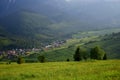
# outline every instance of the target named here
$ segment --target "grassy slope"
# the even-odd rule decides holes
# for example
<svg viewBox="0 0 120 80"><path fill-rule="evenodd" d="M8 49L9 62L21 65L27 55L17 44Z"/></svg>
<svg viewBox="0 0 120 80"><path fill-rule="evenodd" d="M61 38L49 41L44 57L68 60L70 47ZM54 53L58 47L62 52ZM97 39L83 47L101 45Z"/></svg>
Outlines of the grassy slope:
<svg viewBox="0 0 120 80"><path fill-rule="evenodd" d="M2 64L0 64L0 80L120 80L120 60L109 60L107 61L99 61L83 62L59 62L43 63L44 64L39 63L27 64L23 64L19 65L14 63L10 65Z"/></svg>
<svg viewBox="0 0 120 80"><path fill-rule="evenodd" d="M72 47L70 48L64 48L60 49L47 52L43 52L43 53L45 56L47 61L66 61L68 59L73 60L74 48Z"/></svg>
<svg viewBox="0 0 120 80"><path fill-rule="evenodd" d="M63 48L52 50L42 52L38 53L34 53L26 57L25 58L26 62L29 61L27 62L32 61L37 61L37 57L40 55L44 55L46 60L46 61L50 62L48 61L66 61L68 59L73 60L73 55L75 50L74 47L70 47L72 48Z"/></svg>
<svg viewBox="0 0 120 80"><path fill-rule="evenodd" d="M78 32L78 33L73 35L73 38L81 38L89 36L97 36L95 35L99 36L97 35L102 35L114 33L120 32L120 28L109 28L111 29L106 29L93 31L83 32Z"/></svg>
<svg viewBox="0 0 120 80"><path fill-rule="evenodd" d="M94 36L92 37L88 37L80 39L72 39L68 40L66 44L64 44L61 48L57 48L55 49L42 52L39 54L43 54L46 58L47 61L65 61L69 58L71 60L73 60L73 55L75 52L77 46L80 46L87 49L89 55L90 53L90 49L98 45L100 46L106 51L108 59L120 59L119 49L120 45L120 44L117 43L120 43L120 40L118 39L114 39L102 40L102 41L100 40L104 37L98 37ZM32 54L30 58L30 56L26 58L30 59L35 60L36 60L38 56L39 55L33 56L36 54ZM94 42L91 42L92 41Z"/></svg>
<svg viewBox="0 0 120 80"><path fill-rule="evenodd" d="M95 46L95 45L99 45L100 46L105 50L108 55L108 58L116 58L120 59L120 55L119 51L120 43L119 45L120 41L120 40L108 40L106 41L101 41L92 43L85 45L87 48L91 48Z"/></svg>

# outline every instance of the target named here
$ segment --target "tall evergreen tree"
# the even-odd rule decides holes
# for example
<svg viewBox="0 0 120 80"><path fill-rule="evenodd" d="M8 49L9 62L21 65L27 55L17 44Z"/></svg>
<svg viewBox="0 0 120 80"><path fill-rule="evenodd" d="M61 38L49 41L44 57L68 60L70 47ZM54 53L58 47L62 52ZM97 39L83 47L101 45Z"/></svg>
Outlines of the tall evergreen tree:
<svg viewBox="0 0 120 80"><path fill-rule="evenodd" d="M80 47L78 47L75 52L74 57L73 55L74 61L78 61L82 60L82 57L80 51Z"/></svg>
<svg viewBox="0 0 120 80"><path fill-rule="evenodd" d="M107 60L107 55L106 52L103 58L103 60Z"/></svg>

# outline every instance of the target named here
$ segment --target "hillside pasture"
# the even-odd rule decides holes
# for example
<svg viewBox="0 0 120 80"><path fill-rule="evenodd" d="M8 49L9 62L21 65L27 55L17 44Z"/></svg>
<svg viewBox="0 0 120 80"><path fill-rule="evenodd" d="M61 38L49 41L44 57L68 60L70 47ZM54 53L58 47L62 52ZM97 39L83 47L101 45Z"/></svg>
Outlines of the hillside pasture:
<svg viewBox="0 0 120 80"><path fill-rule="evenodd" d="M40 63L27 63L19 65L15 63L9 64L11 65L4 64L0 64L0 80L120 80L120 60L112 60L102 61L98 61L92 60L94 61L89 61L83 62L85 61L79 62L56 62Z"/></svg>

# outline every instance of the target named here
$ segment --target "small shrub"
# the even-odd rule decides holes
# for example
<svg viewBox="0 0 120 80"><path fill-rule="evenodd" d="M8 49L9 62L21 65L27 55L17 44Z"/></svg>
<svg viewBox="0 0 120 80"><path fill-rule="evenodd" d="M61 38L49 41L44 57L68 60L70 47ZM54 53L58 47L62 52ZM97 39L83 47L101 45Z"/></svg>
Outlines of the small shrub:
<svg viewBox="0 0 120 80"><path fill-rule="evenodd" d="M25 62L25 61L23 57L18 57L17 62L19 64L21 64Z"/></svg>
<svg viewBox="0 0 120 80"><path fill-rule="evenodd" d="M71 61L69 60L71 59L67 59L67 62Z"/></svg>
<svg viewBox="0 0 120 80"><path fill-rule="evenodd" d="M6 64L11 64L11 63L10 59L9 62L8 60Z"/></svg>
<svg viewBox="0 0 120 80"><path fill-rule="evenodd" d="M45 61L45 57L43 55L39 55L41 56L38 56L38 61L42 63L46 62Z"/></svg>

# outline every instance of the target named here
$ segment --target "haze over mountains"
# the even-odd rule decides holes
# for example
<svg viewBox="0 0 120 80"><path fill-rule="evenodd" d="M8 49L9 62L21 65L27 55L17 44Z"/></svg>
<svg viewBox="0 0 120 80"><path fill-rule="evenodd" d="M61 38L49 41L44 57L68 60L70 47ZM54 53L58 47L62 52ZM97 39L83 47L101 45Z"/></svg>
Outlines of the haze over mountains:
<svg viewBox="0 0 120 80"><path fill-rule="evenodd" d="M9 46L11 45L15 47L21 46L19 47L23 47L25 46L16 45L14 44L18 44L18 40L24 44L24 43L34 45L47 41L51 41L54 39L59 39L68 37L70 35L75 32L79 31L92 30L108 28L119 27L120 25L120 1L118 0L0 0L0 33L1 37L0 38L3 40L7 40L7 44L6 42L4 42L3 46ZM29 43L25 43L28 42L29 37ZM19 39L23 38L22 39L22 40ZM0 42L3 43L3 41ZM30 43L33 42L35 43Z"/></svg>

